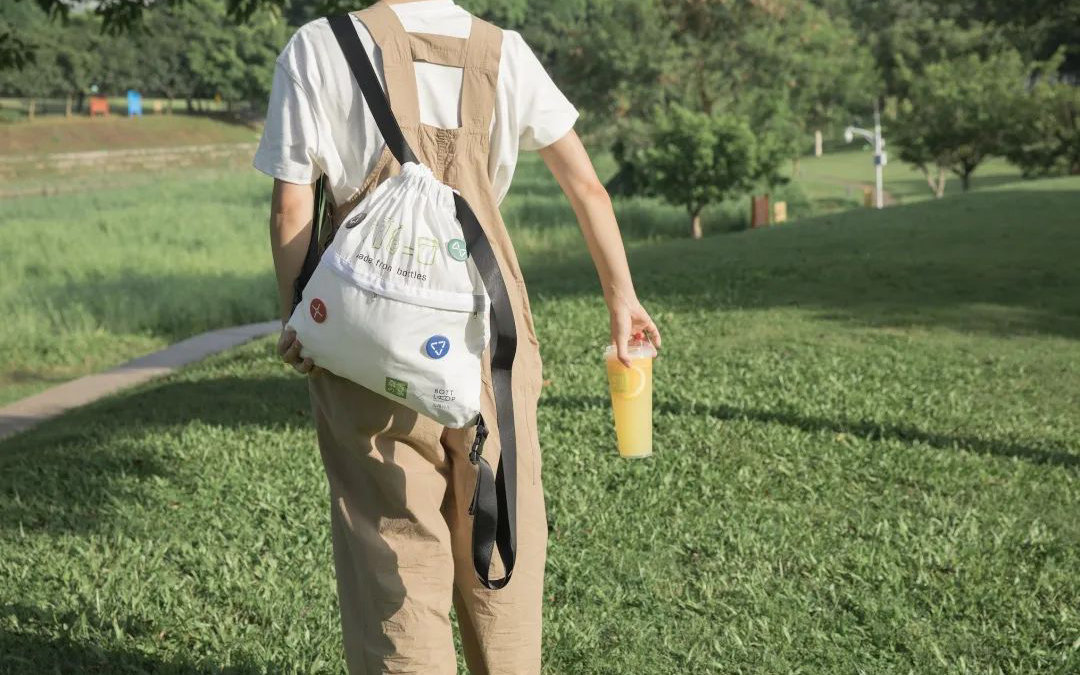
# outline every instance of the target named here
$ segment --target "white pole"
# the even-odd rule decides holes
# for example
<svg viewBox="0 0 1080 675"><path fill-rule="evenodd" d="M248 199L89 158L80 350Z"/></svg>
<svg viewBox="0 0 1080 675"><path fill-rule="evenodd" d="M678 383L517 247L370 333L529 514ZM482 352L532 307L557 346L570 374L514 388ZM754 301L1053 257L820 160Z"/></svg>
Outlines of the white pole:
<svg viewBox="0 0 1080 675"><path fill-rule="evenodd" d="M875 152L876 184L876 208L883 209L883 163L884 159L880 120L879 106L877 98L875 96L874 117L875 124L874 129Z"/></svg>

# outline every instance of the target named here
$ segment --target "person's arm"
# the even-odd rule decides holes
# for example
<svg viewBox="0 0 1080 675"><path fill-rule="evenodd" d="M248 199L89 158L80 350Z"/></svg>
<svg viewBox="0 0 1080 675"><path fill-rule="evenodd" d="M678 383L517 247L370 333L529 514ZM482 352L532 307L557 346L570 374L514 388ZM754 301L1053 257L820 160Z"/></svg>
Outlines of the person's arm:
<svg viewBox="0 0 1080 675"><path fill-rule="evenodd" d="M575 131L571 129L565 136L538 151L571 203L600 279L604 298L609 310L612 340L616 347L619 360L629 366L627 343L632 334L646 333L654 345L659 349L661 341L660 333L656 325L638 300L631 277L620 232L609 195L597 175L588 154Z"/></svg>
<svg viewBox="0 0 1080 675"><path fill-rule="evenodd" d="M271 200L270 233L271 247L277 280L279 303L279 316L282 323L282 330L278 343L277 349L283 360L302 373L310 372L314 365L310 358L300 359L301 345L294 331L284 329L291 314L294 282L301 270L312 231L312 214L314 202L314 184L297 184L275 179Z"/></svg>

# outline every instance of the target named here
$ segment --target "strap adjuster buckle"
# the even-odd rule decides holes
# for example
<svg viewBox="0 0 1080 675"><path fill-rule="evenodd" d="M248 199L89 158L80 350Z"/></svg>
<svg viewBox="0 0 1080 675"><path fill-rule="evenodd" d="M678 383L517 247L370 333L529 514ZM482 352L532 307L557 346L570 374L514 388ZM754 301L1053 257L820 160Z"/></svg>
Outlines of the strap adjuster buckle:
<svg viewBox="0 0 1080 675"><path fill-rule="evenodd" d="M477 424L477 428L475 437L470 449L469 455L469 459L472 464L479 464L483 446L489 433L489 431L482 417L480 417Z"/></svg>

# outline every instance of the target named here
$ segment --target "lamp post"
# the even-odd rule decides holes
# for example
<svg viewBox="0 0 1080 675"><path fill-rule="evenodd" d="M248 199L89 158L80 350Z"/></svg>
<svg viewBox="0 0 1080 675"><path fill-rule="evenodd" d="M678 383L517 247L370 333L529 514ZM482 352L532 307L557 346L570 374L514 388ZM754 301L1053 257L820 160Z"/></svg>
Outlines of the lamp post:
<svg viewBox="0 0 1080 675"><path fill-rule="evenodd" d="M880 116L878 103L875 98L874 111L874 128L873 132L858 127L850 126L845 129L844 135L845 141L851 143L856 135L862 138L874 146L874 160L876 176L876 208L883 209L883 168L887 162L887 156L884 150L884 141L881 134Z"/></svg>

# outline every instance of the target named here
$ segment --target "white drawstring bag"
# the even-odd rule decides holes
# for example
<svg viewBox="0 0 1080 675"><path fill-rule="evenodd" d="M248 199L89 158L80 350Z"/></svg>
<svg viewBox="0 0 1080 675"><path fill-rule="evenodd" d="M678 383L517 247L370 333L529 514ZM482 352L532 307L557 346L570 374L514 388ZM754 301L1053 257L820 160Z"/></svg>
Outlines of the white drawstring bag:
<svg viewBox="0 0 1080 675"><path fill-rule="evenodd" d="M474 423L480 411L482 354L490 338L489 299L473 260L469 257L461 226L455 216L454 190L437 180L429 167L411 161L403 165L400 173L383 181L348 213L304 288L302 298L288 322L302 345L302 355L321 367L398 401L450 427L461 428Z"/></svg>

